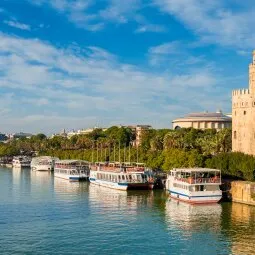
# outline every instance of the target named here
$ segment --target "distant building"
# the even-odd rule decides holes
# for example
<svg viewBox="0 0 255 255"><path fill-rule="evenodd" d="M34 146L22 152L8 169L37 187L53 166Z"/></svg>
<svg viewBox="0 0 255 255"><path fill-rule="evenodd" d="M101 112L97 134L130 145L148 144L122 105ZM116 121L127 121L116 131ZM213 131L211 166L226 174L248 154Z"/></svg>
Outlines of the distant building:
<svg viewBox="0 0 255 255"><path fill-rule="evenodd" d="M67 134L65 129L64 128L62 132L61 130L61 132L57 134L53 134L50 138L59 137L64 137L64 138L68 137L68 134Z"/></svg>
<svg viewBox="0 0 255 255"><path fill-rule="evenodd" d="M0 142L3 141L9 140L8 139L8 138L5 134L1 133L0 134Z"/></svg>
<svg viewBox="0 0 255 255"><path fill-rule="evenodd" d="M135 135L135 139L132 143L132 146L140 146L142 141L142 134L144 131L152 129L153 128L149 125L132 125L128 126L124 126L127 128L130 128L133 132Z"/></svg>
<svg viewBox="0 0 255 255"><path fill-rule="evenodd" d="M65 137L70 138L75 135L86 135L92 132L97 129L102 129L102 131L106 131L107 129L108 128L103 128L96 127L92 128L76 130L73 130L69 132L66 132L65 128L61 133L57 134L54 134L50 137L52 138L57 136L61 137Z"/></svg>
<svg viewBox="0 0 255 255"><path fill-rule="evenodd" d="M253 51L253 62L249 66L249 89L233 90L232 95L232 110L233 118L232 139L232 150L242 152L248 154L255 155L255 127L254 123L255 117L255 51Z"/></svg>
<svg viewBox="0 0 255 255"><path fill-rule="evenodd" d="M26 138L30 138L34 135L33 134L20 132L19 133L15 133L10 135L10 139L15 139Z"/></svg>
<svg viewBox="0 0 255 255"><path fill-rule="evenodd" d="M183 117L173 120L173 129L187 128L204 129L214 129L212 128L219 130L225 128L230 128L232 124L232 118L228 116L223 114L220 110L215 113L204 112L198 113L191 113Z"/></svg>

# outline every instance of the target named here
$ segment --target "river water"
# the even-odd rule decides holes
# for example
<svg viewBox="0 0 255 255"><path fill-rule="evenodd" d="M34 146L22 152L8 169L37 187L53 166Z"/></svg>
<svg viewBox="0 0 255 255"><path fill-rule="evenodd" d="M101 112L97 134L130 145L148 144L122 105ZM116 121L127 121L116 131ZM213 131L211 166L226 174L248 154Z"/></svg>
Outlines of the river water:
<svg viewBox="0 0 255 255"><path fill-rule="evenodd" d="M207 206L193 206L170 199L164 191L135 191L129 192L113 190L92 185L86 182L78 183L73 183L60 179L54 178L52 173L42 172L32 172L28 169L12 169L0 168L0 254L119 254L195 254L204 255L255 254L255 207L234 203L225 203Z"/></svg>

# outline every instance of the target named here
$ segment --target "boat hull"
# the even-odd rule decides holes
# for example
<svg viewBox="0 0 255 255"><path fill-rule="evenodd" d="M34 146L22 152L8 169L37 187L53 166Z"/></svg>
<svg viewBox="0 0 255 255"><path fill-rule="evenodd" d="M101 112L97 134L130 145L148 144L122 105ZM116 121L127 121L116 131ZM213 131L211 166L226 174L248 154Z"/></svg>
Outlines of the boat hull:
<svg viewBox="0 0 255 255"><path fill-rule="evenodd" d="M34 171L52 171L53 169L53 167L49 165L34 165L30 167L32 168L31 169Z"/></svg>
<svg viewBox="0 0 255 255"><path fill-rule="evenodd" d="M192 204L206 204L217 203L221 200L222 196L221 192L218 192L218 194L205 195L185 194L171 190L169 190L170 197L174 199L178 200Z"/></svg>
<svg viewBox="0 0 255 255"><path fill-rule="evenodd" d="M144 190L153 189L153 184L147 183L128 183L122 182L124 183L111 182L103 180L99 180L94 178L89 178L90 183L97 185L114 189L119 190L140 190L138 189Z"/></svg>
<svg viewBox="0 0 255 255"><path fill-rule="evenodd" d="M63 174L59 173L54 173L54 177L55 177L71 181L79 181L88 180L88 176L72 175Z"/></svg>

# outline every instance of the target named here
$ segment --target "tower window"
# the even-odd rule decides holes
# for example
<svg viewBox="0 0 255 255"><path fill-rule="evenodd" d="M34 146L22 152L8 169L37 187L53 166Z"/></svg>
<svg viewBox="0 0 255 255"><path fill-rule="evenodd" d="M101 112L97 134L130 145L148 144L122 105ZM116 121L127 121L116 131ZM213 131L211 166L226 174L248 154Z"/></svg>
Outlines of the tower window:
<svg viewBox="0 0 255 255"><path fill-rule="evenodd" d="M246 111L244 111L244 115L246 115Z"/></svg>
<svg viewBox="0 0 255 255"><path fill-rule="evenodd" d="M238 138L237 137L237 133L238 132L234 131L234 139Z"/></svg>

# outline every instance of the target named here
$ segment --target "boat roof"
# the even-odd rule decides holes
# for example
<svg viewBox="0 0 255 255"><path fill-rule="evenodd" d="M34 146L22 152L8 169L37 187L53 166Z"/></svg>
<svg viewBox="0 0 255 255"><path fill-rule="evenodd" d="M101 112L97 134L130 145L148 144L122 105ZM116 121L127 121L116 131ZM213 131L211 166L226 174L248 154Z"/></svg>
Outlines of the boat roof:
<svg viewBox="0 0 255 255"><path fill-rule="evenodd" d="M193 172L220 172L222 171L218 169L202 168L175 168L170 171L179 172L190 172L188 173Z"/></svg>
<svg viewBox="0 0 255 255"><path fill-rule="evenodd" d="M88 161L80 160L59 160L55 162L59 164L62 163L60 164L65 164L80 163L90 163Z"/></svg>

